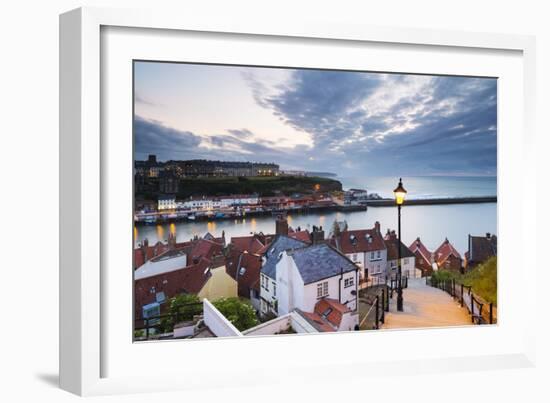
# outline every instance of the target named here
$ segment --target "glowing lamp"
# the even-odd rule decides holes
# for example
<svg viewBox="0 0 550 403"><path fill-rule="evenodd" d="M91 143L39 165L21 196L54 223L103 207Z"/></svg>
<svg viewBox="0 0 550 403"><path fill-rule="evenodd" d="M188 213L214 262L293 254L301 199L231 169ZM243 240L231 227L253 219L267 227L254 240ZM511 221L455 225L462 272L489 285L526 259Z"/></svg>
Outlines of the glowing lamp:
<svg viewBox="0 0 550 403"><path fill-rule="evenodd" d="M395 200L397 205L402 205L404 201L407 192L404 187L403 188L401 177L400 179L397 188L392 192L394 192Z"/></svg>

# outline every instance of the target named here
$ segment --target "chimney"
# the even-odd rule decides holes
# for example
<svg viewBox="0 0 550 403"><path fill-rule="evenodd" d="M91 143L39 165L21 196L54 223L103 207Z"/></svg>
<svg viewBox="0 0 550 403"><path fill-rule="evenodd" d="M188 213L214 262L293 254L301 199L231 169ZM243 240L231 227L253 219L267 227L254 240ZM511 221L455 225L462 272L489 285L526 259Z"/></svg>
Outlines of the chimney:
<svg viewBox="0 0 550 403"><path fill-rule="evenodd" d="M491 233L487 232L486 235L486 237L489 241L491 238Z"/></svg>
<svg viewBox="0 0 550 403"><path fill-rule="evenodd" d="M375 223L375 229L377 233L380 233L380 223L381 222L377 221Z"/></svg>
<svg viewBox="0 0 550 403"><path fill-rule="evenodd" d="M313 230L311 233L311 241L313 245L323 243L325 238L324 233L324 229L323 231L322 226L319 227L313 226Z"/></svg>
<svg viewBox="0 0 550 403"><path fill-rule="evenodd" d="M283 235L288 236L288 222L286 216L287 215L279 214L276 219L276 235Z"/></svg>
<svg viewBox="0 0 550 403"><path fill-rule="evenodd" d="M146 262L148 257L148 252L147 254L148 248L148 240L149 239L145 238L142 243L141 249L142 251L143 257L143 261Z"/></svg>

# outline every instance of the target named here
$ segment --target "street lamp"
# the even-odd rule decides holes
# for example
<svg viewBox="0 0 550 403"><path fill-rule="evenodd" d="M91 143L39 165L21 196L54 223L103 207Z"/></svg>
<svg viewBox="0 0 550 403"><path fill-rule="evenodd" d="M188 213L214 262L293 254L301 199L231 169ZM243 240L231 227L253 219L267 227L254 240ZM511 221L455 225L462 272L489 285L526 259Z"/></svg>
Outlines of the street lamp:
<svg viewBox="0 0 550 403"><path fill-rule="evenodd" d="M404 202L405 197L407 192L402 184L402 180L400 177L398 185L396 189L394 189L395 200L398 208L398 268L397 279L398 285L397 308L398 311L403 311L403 297L402 292L401 269L401 206Z"/></svg>

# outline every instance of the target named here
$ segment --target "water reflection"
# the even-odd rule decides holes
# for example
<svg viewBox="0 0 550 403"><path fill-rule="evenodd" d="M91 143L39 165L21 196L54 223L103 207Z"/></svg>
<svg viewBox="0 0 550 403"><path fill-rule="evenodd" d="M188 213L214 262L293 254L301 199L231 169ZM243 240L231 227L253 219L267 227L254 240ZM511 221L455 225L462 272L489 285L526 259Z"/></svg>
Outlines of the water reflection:
<svg viewBox="0 0 550 403"><path fill-rule="evenodd" d="M407 245L413 242L417 237L421 237L428 248L435 249L447 237L462 254L467 250L468 234L482 235L488 232L496 233L497 225L496 203L477 204L428 206L407 206L403 208L402 223L402 238ZM275 219L271 216L258 216L248 218L214 221L182 222L165 226L167 230L176 232L177 238L179 242L191 239L195 235L202 236L208 231L218 238L224 230L227 240L235 236L245 236L255 232L261 232L272 235L275 231ZM294 214L289 217L289 222L294 228L311 229L313 225L323 226L326 236L331 231L333 221L347 221L349 229L372 228L375 221L380 221L383 234L388 228L397 229L397 212L395 208L369 208L368 212L352 212L348 213L336 212L319 214ZM134 230L135 240L136 245L148 237L150 244L160 240L165 240L163 226L141 226Z"/></svg>

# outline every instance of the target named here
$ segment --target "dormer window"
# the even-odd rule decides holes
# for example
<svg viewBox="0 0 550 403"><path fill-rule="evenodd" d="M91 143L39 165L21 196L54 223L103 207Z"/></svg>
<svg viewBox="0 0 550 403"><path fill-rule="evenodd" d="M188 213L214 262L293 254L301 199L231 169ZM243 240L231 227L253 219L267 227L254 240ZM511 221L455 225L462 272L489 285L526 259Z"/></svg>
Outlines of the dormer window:
<svg viewBox="0 0 550 403"><path fill-rule="evenodd" d="M242 276L245 274L246 270L246 268L245 267L241 267L239 271L239 275Z"/></svg>

